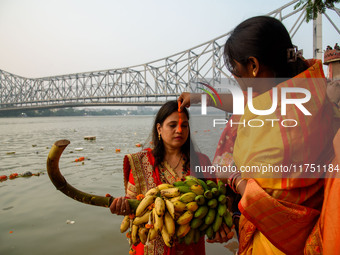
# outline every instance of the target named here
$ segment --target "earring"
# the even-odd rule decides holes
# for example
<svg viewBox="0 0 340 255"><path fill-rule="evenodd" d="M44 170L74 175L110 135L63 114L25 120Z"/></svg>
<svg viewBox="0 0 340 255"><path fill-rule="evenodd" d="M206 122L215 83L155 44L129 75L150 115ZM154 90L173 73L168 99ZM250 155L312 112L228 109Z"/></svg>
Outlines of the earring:
<svg viewBox="0 0 340 255"><path fill-rule="evenodd" d="M159 132L158 137L158 139L161 140L161 134Z"/></svg>
<svg viewBox="0 0 340 255"><path fill-rule="evenodd" d="M253 70L253 76L256 77L256 72L257 71Z"/></svg>

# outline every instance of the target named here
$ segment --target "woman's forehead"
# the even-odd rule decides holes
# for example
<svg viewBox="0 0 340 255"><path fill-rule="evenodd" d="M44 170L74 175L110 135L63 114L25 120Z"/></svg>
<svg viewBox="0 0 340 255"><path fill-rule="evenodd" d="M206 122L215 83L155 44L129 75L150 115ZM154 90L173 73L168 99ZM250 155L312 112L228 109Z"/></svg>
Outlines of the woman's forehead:
<svg viewBox="0 0 340 255"><path fill-rule="evenodd" d="M165 122L178 121L179 119L180 116L182 120L183 121L188 121L188 119L185 113L183 112L179 113L177 112L173 112L172 114L168 116L165 120Z"/></svg>

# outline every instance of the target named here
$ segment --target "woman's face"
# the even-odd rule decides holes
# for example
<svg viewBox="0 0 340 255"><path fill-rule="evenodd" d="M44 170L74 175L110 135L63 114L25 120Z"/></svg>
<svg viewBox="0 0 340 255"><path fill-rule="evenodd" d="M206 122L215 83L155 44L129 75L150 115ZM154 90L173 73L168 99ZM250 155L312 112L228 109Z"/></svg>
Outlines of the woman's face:
<svg viewBox="0 0 340 255"><path fill-rule="evenodd" d="M185 143L188 138L189 132L189 124L188 119L185 113L181 112L182 113L174 112L166 118L162 125L158 123L157 124L157 128L158 134L161 134L161 138L166 148L176 149L181 148L181 146ZM179 125L179 120L181 116L181 125Z"/></svg>

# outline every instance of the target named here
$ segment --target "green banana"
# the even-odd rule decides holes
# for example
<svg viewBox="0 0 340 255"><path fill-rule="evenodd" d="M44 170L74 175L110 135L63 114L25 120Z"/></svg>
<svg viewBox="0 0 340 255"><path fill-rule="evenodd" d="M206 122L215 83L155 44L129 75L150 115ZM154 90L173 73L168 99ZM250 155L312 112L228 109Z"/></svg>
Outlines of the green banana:
<svg viewBox="0 0 340 255"><path fill-rule="evenodd" d="M223 220L223 216L221 216L217 214L215 218L215 220L213 224L213 231L216 232L218 231L221 225Z"/></svg>
<svg viewBox="0 0 340 255"><path fill-rule="evenodd" d="M195 231L194 229L190 229L189 233L184 237L184 241L186 245L189 245L193 242L194 238Z"/></svg>
<svg viewBox="0 0 340 255"><path fill-rule="evenodd" d="M221 181L219 179L218 183L218 187L219 193L225 195L227 191L225 184Z"/></svg>
<svg viewBox="0 0 340 255"><path fill-rule="evenodd" d="M214 188L218 188L217 184L213 181L211 180L207 180L206 183L210 189Z"/></svg>
<svg viewBox="0 0 340 255"><path fill-rule="evenodd" d="M215 218L216 212L213 208L210 208L205 218L205 224L209 225L212 224Z"/></svg>
<svg viewBox="0 0 340 255"><path fill-rule="evenodd" d="M173 185L173 186L177 187L185 185L184 181L176 181L178 182L174 182Z"/></svg>
<svg viewBox="0 0 340 255"><path fill-rule="evenodd" d="M204 223L199 227L200 232L201 231L207 230L206 229L210 226Z"/></svg>
<svg viewBox="0 0 340 255"><path fill-rule="evenodd" d="M205 230L207 231L205 231L208 238L209 239L213 239L214 237L214 232L212 226L210 226Z"/></svg>
<svg viewBox="0 0 340 255"><path fill-rule="evenodd" d="M198 184L200 183L198 181L199 179L193 176L186 176L185 178L186 180L190 180L194 181Z"/></svg>
<svg viewBox="0 0 340 255"><path fill-rule="evenodd" d="M199 195L195 197L195 201L196 201L198 205L204 205L205 203L205 199L204 195Z"/></svg>
<svg viewBox="0 0 340 255"><path fill-rule="evenodd" d="M216 208L218 204L217 200L216 199L212 199L208 201L207 205L211 208Z"/></svg>
<svg viewBox="0 0 340 255"><path fill-rule="evenodd" d="M178 190L182 193L186 193L191 192L191 188L190 187L186 185L181 185L183 186L177 186Z"/></svg>
<svg viewBox="0 0 340 255"><path fill-rule="evenodd" d="M208 206L202 205L204 206L200 206L196 211L194 215L195 218L197 218L201 219L205 217L209 210Z"/></svg>
<svg viewBox="0 0 340 255"><path fill-rule="evenodd" d="M198 179L199 184L203 187L205 191L209 190L209 188L204 180Z"/></svg>
<svg viewBox="0 0 340 255"><path fill-rule="evenodd" d="M219 204L217 209L218 215L223 216L226 214L227 210L227 206L224 204Z"/></svg>
<svg viewBox="0 0 340 255"><path fill-rule="evenodd" d="M226 204L227 200L227 197L223 194L221 194L218 198L219 205L220 204Z"/></svg>
<svg viewBox="0 0 340 255"><path fill-rule="evenodd" d="M212 190L207 190L206 192L205 190L204 196L205 198L210 199L214 196L213 195L211 191Z"/></svg>
<svg viewBox="0 0 340 255"><path fill-rule="evenodd" d="M224 217L224 221L229 228L231 228L233 224L233 222L232 217L229 211L226 211L226 214L222 217Z"/></svg>
<svg viewBox="0 0 340 255"><path fill-rule="evenodd" d="M194 218L194 220L193 218L190 224L191 228L192 229L196 229L200 227L203 223L203 219L198 218Z"/></svg>
<svg viewBox="0 0 340 255"><path fill-rule="evenodd" d="M218 197L219 193L218 188L212 188L211 191L214 197Z"/></svg>
<svg viewBox="0 0 340 255"><path fill-rule="evenodd" d="M196 181L192 180L185 180L184 182L186 183L184 184L190 187L193 185L198 184Z"/></svg>

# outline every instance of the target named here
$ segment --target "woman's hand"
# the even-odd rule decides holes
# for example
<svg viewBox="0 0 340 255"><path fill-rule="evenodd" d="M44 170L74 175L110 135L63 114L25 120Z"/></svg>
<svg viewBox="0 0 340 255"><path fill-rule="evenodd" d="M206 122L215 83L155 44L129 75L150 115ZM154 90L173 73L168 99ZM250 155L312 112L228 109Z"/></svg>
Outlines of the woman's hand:
<svg viewBox="0 0 340 255"><path fill-rule="evenodd" d="M180 110L181 112L184 108L185 107L189 108L191 104L196 104L201 102L201 94L197 93L195 93L183 92L179 97L177 100L177 101L181 102Z"/></svg>
<svg viewBox="0 0 340 255"><path fill-rule="evenodd" d="M118 197L120 198L115 198L109 207L112 214L123 215L127 215L131 214L131 211L127 198L123 197Z"/></svg>
<svg viewBox="0 0 340 255"><path fill-rule="evenodd" d="M234 232L231 231L225 223L223 223L218 232L215 233L215 238L213 239L207 239L207 242L212 243L218 242L221 243L228 242L233 237L234 233Z"/></svg>

